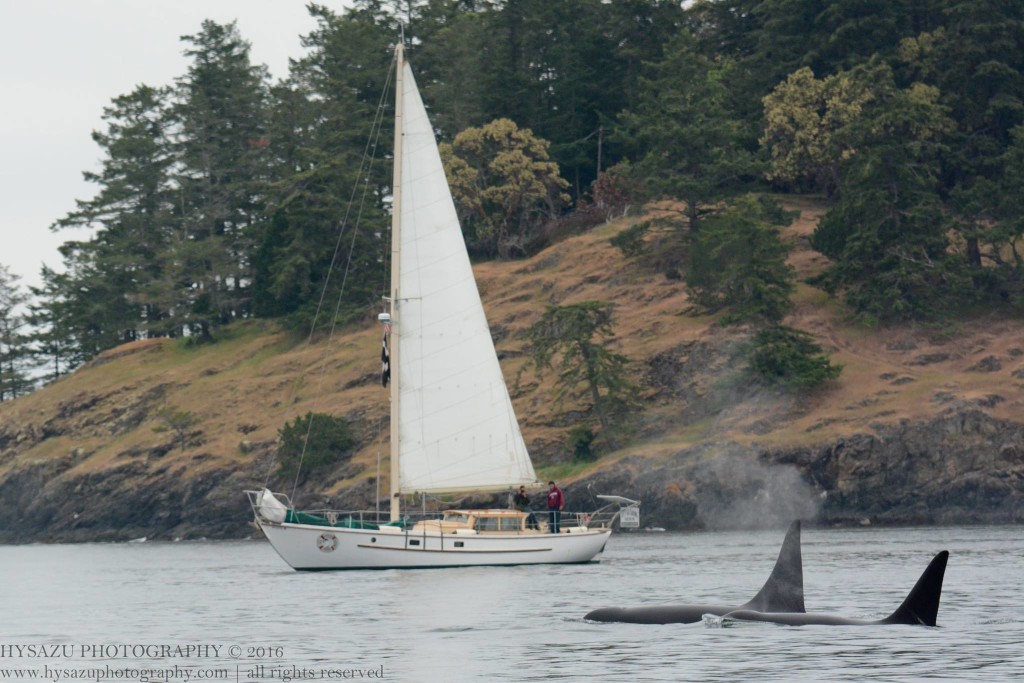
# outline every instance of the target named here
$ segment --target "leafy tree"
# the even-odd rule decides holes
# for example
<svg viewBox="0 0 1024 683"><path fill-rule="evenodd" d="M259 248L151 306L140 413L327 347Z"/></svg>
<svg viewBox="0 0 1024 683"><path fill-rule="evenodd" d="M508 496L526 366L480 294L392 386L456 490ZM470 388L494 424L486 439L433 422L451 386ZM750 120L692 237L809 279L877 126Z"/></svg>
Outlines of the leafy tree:
<svg viewBox="0 0 1024 683"><path fill-rule="evenodd" d="M600 213L606 221L625 215L631 205L637 198L642 190L630 173L628 162L621 162L600 173L591 188L592 195L593 209Z"/></svg>
<svg viewBox="0 0 1024 683"><path fill-rule="evenodd" d="M470 245L480 252L505 258L511 257L514 253L527 254L543 223L552 217L570 198L562 192L569 184L559 176L557 165L549 160L546 141L535 137L529 129L521 129L509 119L498 119L481 128L470 128L459 133L451 144L441 144L441 152L449 182Z"/></svg>
<svg viewBox="0 0 1024 683"><path fill-rule="evenodd" d="M564 306L549 306L541 319L532 325L528 332L532 355L531 362L539 373L552 368L558 357L558 398L588 396L601 425L603 434L611 441L611 417L614 412L629 405L635 390L626 373L628 360L625 356L611 351L594 339L595 334L609 339L613 334L613 305L607 302L590 301Z"/></svg>
<svg viewBox="0 0 1024 683"><path fill-rule="evenodd" d="M856 153L854 142L846 133L848 128L859 116L872 97L870 86L845 72L818 80L809 68L805 67L793 73L764 98L765 129L760 142L770 153L771 163L766 178L797 189L823 190L832 195L842 186L840 173L843 163Z"/></svg>

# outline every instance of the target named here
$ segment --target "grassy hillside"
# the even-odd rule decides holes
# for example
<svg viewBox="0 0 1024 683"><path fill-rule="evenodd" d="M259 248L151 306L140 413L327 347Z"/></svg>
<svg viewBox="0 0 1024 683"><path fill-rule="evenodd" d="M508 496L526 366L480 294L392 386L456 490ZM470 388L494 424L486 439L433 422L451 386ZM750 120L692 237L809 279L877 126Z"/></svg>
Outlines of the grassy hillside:
<svg viewBox="0 0 1024 683"><path fill-rule="evenodd" d="M801 283L788 324L810 331L845 369L837 383L813 393L792 394L760 387L742 379L734 351L747 335L742 327L723 327L691 307L683 283L637 266L608 243L610 238L639 219L625 218L564 241L525 261L483 263L475 270L508 383L521 420L523 432L541 474L569 481L611 469L628 456L630 470L669 463L684 449L699 446L712 452L722 442L770 451L824 445L854 434L883 432L895 425L925 422L953 409L978 409L997 420L1015 421L1024 407L1024 322L981 315L935 327L913 326L866 329L847 319L842 308L818 290ZM351 461L313 477L303 488L344 507L368 506L374 497L376 462L387 453L387 393L378 384L380 332L369 310L366 324L342 331L332 342L294 338L269 321L247 321L223 333L216 344L193 346L182 340L145 340L110 350L74 373L31 395L0 406L0 488L13 507L0 517L0 528L8 539L118 537L151 527L158 535L198 535L196 519L210 514L227 515L240 525L247 514L241 488L262 485L273 471L277 429L308 410L343 415L355 423L362 445ZM552 379L525 370L524 331L550 303L563 304L595 299L616 303L616 350L631 358L644 404L631 418L618 449L590 465L572 464L564 440L570 427L587 418L586 406L552 402ZM789 204L801 215L784 233L793 246L790 261L803 278L820 270L825 259L809 248L808 237L824 209L811 199ZM189 411L200 418L181 449L173 433L158 431L166 410ZM106 522L103 512L72 496L101 495L123 509L116 519L131 519L140 497L147 500L140 523ZM35 537L7 529L30 507L45 519ZM201 510L163 515L160 500L181 495ZM271 483L288 492L292 484L271 477ZM203 534L216 535L216 525L201 526Z"/></svg>

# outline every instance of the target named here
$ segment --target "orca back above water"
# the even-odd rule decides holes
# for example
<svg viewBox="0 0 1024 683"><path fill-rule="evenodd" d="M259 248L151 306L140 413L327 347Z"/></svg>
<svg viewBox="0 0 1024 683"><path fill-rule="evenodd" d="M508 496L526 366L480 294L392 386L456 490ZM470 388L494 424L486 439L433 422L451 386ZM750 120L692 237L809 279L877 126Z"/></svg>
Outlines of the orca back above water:
<svg viewBox="0 0 1024 683"><path fill-rule="evenodd" d="M941 551L932 560L904 601L890 616L876 621L851 619L824 614L807 613L799 614L775 612L766 612L749 608L744 608L725 614L723 618L729 620L757 621L787 625L886 625L895 624L935 626L941 595L944 574L948 559L949 551ZM708 613L720 616L713 612Z"/></svg>
<svg viewBox="0 0 1024 683"><path fill-rule="evenodd" d="M766 612L775 613L804 612L803 576L800 534L801 527L799 520L792 523L785 538L773 571L762 588L750 601L739 606L688 604L663 605L623 608L612 607L593 610L584 619L595 621L651 624L690 623L700 622L705 614L721 615L738 610L753 610L759 613Z"/></svg>

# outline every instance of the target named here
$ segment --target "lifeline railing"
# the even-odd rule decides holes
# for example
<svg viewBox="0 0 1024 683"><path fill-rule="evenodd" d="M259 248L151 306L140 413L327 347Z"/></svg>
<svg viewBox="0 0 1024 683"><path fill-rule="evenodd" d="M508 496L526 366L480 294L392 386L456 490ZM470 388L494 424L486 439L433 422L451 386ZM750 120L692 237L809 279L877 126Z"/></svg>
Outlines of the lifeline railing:
<svg viewBox="0 0 1024 683"><path fill-rule="evenodd" d="M317 525L359 527L369 525L409 527L420 521L441 519L445 511L427 511L411 509L404 512L401 521L392 524L387 511L363 510L311 509L296 511L288 494L273 492L274 497L286 507L288 516L285 521ZM575 528L599 529L612 528L618 520L622 528L635 528L639 523L639 506L641 502L618 496L597 495L604 505L592 511L561 511L559 523L560 531ZM261 490L245 490L256 518L268 519L266 514L261 514L259 502ZM528 515L532 514L541 530L546 531L549 526L549 510L524 510Z"/></svg>

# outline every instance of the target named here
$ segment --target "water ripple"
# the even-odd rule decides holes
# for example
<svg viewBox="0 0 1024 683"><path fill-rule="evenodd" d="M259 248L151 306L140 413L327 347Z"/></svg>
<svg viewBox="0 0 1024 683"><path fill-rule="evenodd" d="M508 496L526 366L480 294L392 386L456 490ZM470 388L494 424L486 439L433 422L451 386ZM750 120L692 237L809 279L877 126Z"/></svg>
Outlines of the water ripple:
<svg viewBox="0 0 1024 683"><path fill-rule="evenodd" d="M934 554L944 548L951 552L937 628L783 626L735 621L713 629L703 623L662 626L592 623L581 617L600 606L686 602L743 603L757 591L774 563L784 531L615 535L600 565L326 573L296 573L287 569L267 544L244 542L106 544L0 547L0 586L4 587L0 643L198 642L279 645L284 649L281 665L385 666L386 680L504 681L599 680L661 681L814 680L846 681L1005 680L1024 677L1019 591L1024 579L1024 536L1018 527L951 527L927 529L805 530L803 551L807 610L870 620L886 616L900 603Z"/></svg>

